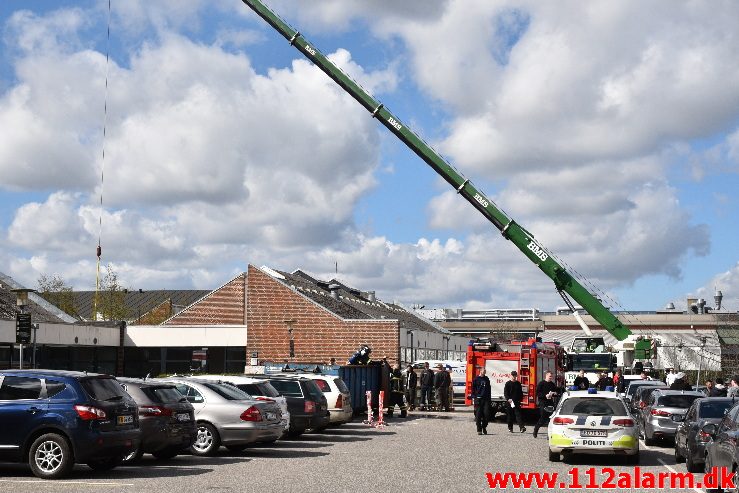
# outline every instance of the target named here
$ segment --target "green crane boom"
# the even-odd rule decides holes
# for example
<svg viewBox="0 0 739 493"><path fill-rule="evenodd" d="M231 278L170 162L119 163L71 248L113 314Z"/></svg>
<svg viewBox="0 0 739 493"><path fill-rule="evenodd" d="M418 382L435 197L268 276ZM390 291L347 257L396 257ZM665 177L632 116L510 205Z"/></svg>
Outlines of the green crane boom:
<svg viewBox="0 0 739 493"><path fill-rule="evenodd" d="M370 95L344 73L297 31L292 28L259 0L241 0L283 36L295 47L348 93L440 175L461 195L499 229L504 237L512 242L553 281L557 290L568 294L603 327L620 341L624 339L632 332L625 326L565 269L539 244L532 234L510 218L468 180L461 175L447 162L377 100ZM564 295L565 302L571 305Z"/></svg>

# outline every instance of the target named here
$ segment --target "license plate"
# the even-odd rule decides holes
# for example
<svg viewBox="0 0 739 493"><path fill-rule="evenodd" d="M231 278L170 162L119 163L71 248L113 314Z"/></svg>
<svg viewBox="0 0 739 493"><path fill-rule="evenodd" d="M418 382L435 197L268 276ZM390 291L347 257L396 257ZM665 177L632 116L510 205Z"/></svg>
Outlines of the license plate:
<svg viewBox="0 0 739 493"><path fill-rule="evenodd" d="M190 421L190 417L189 413L178 413L176 416L177 420L181 422L183 422Z"/></svg>
<svg viewBox="0 0 739 493"><path fill-rule="evenodd" d="M124 424L128 424L133 423L133 416L131 415L119 415L117 419L117 421L119 425Z"/></svg>
<svg viewBox="0 0 739 493"><path fill-rule="evenodd" d="M276 419L276 414L271 412L267 412L266 414L265 412L266 418L266 419L271 421Z"/></svg>
<svg viewBox="0 0 739 493"><path fill-rule="evenodd" d="M609 435L608 434L607 430L581 430L580 435L582 437L606 437Z"/></svg>

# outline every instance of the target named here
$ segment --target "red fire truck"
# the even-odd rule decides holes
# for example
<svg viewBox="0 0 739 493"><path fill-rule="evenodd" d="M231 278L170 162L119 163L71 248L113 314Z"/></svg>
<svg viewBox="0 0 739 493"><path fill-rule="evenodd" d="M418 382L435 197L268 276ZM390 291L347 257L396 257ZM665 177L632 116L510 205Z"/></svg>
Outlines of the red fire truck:
<svg viewBox="0 0 739 493"><path fill-rule="evenodd" d="M511 371L517 370L524 394L521 406L524 411L536 408L535 392L537 383L542 380L546 371L552 371L555 383L562 388L565 384L566 361L564 349L557 343L545 342L532 338L525 341L497 342L485 339L479 339L469 342L467 356L465 405L473 405L470 397L473 380L481 368L485 368L491 383L492 406L495 412L503 410L504 400L504 385L510 378Z"/></svg>

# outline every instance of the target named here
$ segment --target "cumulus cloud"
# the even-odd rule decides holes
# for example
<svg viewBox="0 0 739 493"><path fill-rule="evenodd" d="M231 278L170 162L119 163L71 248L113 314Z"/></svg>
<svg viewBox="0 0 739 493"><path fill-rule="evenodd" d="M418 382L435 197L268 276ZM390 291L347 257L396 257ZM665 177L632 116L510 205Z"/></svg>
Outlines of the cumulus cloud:
<svg viewBox="0 0 739 493"><path fill-rule="evenodd" d="M341 43L319 47L371 93L394 95L401 83L420 88L426 103L444 110L436 146L474 181L494 182L491 197L555 253L607 290L622 288L649 273L680 279L685 258L710 252L710 231L688 214L669 178L672 167L690 164L694 178L736 170L739 142L736 129L739 70L733 63L739 43L734 35L737 5L724 2L722 15L700 5L595 2L564 7L535 2L489 2L484 0L276 2L270 5L310 29L331 32L361 27L364 42L393 53L387 66L366 70ZM266 42L277 43L262 22L242 31L226 23L194 42L204 14L254 19L245 5L213 6L201 1L149 3L139 0L116 5L113 22L122 31L125 56L110 61L103 220L104 254L131 287L215 287L251 263L285 269L302 267L329 278L338 260L341 276L359 287L377 289L384 297L435 305L551 307L560 303L551 282L452 190L439 193L426 204L429 227L453 232L453 238L422 231L415 242L401 243L381 232L358 236L354 222L357 203L377 186L375 175L383 166L378 126L355 101L300 55L263 71L250 55ZM81 34L105 14L99 10L64 9L45 16L19 12L7 23L6 36L16 78L0 96L0 186L5 190L59 191L19 207L1 241L8 270L24 279L58 270L79 286L87 286L97 232L105 57L84 43ZM710 149L694 149L692 140L724 134ZM418 115L397 115L412 122Z"/></svg>

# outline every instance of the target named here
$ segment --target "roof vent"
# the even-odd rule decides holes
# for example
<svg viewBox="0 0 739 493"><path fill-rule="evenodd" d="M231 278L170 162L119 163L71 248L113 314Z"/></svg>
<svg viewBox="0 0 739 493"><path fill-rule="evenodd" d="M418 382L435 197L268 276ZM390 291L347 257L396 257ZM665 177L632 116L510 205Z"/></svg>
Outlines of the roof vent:
<svg viewBox="0 0 739 493"><path fill-rule="evenodd" d="M721 308L723 296L722 292L720 290L716 290L714 296L715 308L718 312Z"/></svg>
<svg viewBox="0 0 739 493"><path fill-rule="evenodd" d="M331 297L337 300L339 299L339 290L341 287L339 284L335 283L331 283L328 287Z"/></svg>

